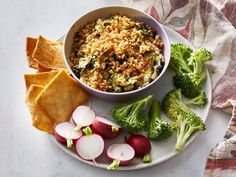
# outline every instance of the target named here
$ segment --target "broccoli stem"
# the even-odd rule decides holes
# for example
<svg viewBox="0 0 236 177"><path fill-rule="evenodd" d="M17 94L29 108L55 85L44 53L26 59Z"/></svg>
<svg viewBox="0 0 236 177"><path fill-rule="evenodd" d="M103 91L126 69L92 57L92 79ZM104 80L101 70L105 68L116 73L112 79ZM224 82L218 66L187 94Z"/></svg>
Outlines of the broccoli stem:
<svg viewBox="0 0 236 177"><path fill-rule="evenodd" d="M151 108L149 114L149 119L148 126L147 137L151 140L163 140L168 138L172 135L173 129L172 125L169 123L165 121L161 120L161 112L160 103L156 100L154 99L152 103Z"/></svg>
<svg viewBox="0 0 236 177"><path fill-rule="evenodd" d="M142 104L145 108L151 99L152 101L153 95L150 95L148 96L143 99L137 101L138 104L139 102L140 106Z"/></svg>
<svg viewBox="0 0 236 177"><path fill-rule="evenodd" d="M181 123L180 131L177 131L177 140L175 148L178 151L182 151L184 149L185 145L188 140L192 135L194 132L200 128L200 126L189 126L187 121L185 119L185 121Z"/></svg>
<svg viewBox="0 0 236 177"><path fill-rule="evenodd" d="M160 112L161 112L160 108L160 104L157 100L153 100L152 104L151 105L150 114L149 112L150 120L151 121L153 121L157 119L160 119Z"/></svg>
<svg viewBox="0 0 236 177"><path fill-rule="evenodd" d="M176 99L172 101L175 101L176 105L178 105L180 109L179 111L181 111L181 110L185 112L193 112L191 109L182 102L181 90L179 88L176 92Z"/></svg>
<svg viewBox="0 0 236 177"><path fill-rule="evenodd" d="M126 116L130 118L130 122L136 121L134 120L138 117L137 116L139 117L144 107L145 108L149 102L153 97L154 96L150 95L144 98L145 99L138 100L131 105L133 105L128 115Z"/></svg>
<svg viewBox="0 0 236 177"><path fill-rule="evenodd" d="M181 107L183 111L188 112L193 112L190 108L183 103L181 101Z"/></svg>
<svg viewBox="0 0 236 177"><path fill-rule="evenodd" d="M127 121L127 125L129 125L129 127L134 127L134 129L138 130L140 125L141 124L133 124L134 122L139 121L140 121L139 123L143 122L140 118L140 117L142 113L143 107L144 109L147 105L148 101L144 100L140 100L140 101L135 103L132 108L128 115L127 114L127 118L126 116L128 123Z"/></svg>
<svg viewBox="0 0 236 177"><path fill-rule="evenodd" d="M180 151L184 149L185 142L182 140L186 138L183 137L186 136L185 132L185 128L187 124L187 121L183 121L185 122L182 122L180 128L177 129L177 140L175 148L177 151Z"/></svg>
<svg viewBox="0 0 236 177"><path fill-rule="evenodd" d="M183 103L186 105L191 105L189 104L203 106L207 104L207 97L204 91L202 91L199 95L194 98L188 100Z"/></svg>
<svg viewBox="0 0 236 177"><path fill-rule="evenodd" d="M194 84L198 87L201 87L204 82L206 81L207 77L205 73L203 72L201 73L194 73L190 74L190 78Z"/></svg>
<svg viewBox="0 0 236 177"><path fill-rule="evenodd" d="M201 118L196 115L195 113L187 112L180 112L177 118L176 126L177 132L177 138L176 145L175 147L176 151L182 151L184 148L187 142L194 133L205 130L205 125Z"/></svg>
<svg viewBox="0 0 236 177"><path fill-rule="evenodd" d="M191 69L189 67L183 60L179 60L179 66L181 66L181 68L182 70L178 70L176 69L176 71L182 73L183 72L191 73L192 72ZM182 71L183 70L183 71Z"/></svg>

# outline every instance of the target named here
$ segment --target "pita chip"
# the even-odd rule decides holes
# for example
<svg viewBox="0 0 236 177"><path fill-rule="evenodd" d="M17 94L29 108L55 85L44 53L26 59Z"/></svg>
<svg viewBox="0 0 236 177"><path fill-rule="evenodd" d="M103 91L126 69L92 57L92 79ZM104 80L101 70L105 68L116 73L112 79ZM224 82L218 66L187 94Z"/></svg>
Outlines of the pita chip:
<svg viewBox="0 0 236 177"><path fill-rule="evenodd" d="M50 72L46 72L34 74L25 74L24 76L26 88L28 90L31 85L33 84L37 85L46 86L50 81L54 77L55 77L58 72L59 71L54 71Z"/></svg>
<svg viewBox="0 0 236 177"><path fill-rule="evenodd" d="M32 56L39 64L45 68L53 69L57 69L66 68L65 65L63 57L63 44L62 42L58 42L50 41L45 38L44 38L41 36L39 36L36 46L32 55Z"/></svg>
<svg viewBox="0 0 236 177"><path fill-rule="evenodd" d="M86 92L82 89L80 87L76 81L63 69L60 70L60 71L49 83L42 91L38 96L36 99L36 103L42 107L48 114L52 120L56 123L67 121L70 119L72 113L76 107L80 105L87 100L88 96Z"/></svg>
<svg viewBox="0 0 236 177"><path fill-rule="evenodd" d="M29 67L37 69L35 68L37 68L37 64L38 62L34 59L33 59L32 55L37 43L37 38L27 37L26 40L26 56L28 64Z"/></svg>
<svg viewBox="0 0 236 177"><path fill-rule="evenodd" d="M44 66L40 65L40 63L37 63L37 72L39 73L44 72L48 72L52 70L53 69L42 67Z"/></svg>
<svg viewBox="0 0 236 177"><path fill-rule="evenodd" d="M36 98L43 89L43 87L38 85L33 85L35 84L31 85L27 93L26 98L26 103L30 111L32 118L32 125L38 129L42 131L48 132L49 133L53 132L53 128L54 124L52 120L49 117L46 112L41 109L35 102L35 100Z"/></svg>

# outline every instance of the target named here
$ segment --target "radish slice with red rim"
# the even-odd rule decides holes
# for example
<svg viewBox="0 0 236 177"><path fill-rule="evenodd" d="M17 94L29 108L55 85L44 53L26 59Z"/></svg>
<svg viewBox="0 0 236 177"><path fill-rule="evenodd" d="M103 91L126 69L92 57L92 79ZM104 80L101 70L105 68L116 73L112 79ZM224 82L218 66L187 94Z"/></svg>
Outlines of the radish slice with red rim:
<svg viewBox="0 0 236 177"><path fill-rule="evenodd" d="M102 154L102 153L104 149L104 142L103 138L99 135L95 134L91 134L92 132L90 128L88 127L84 129L83 130L84 134L85 132L85 136L83 136L77 141L75 146L76 150L76 151L80 157L86 160L93 160L95 163L95 159Z"/></svg>
<svg viewBox="0 0 236 177"><path fill-rule="evenodd" d="M95 133L100 135L104 138L113 138L119 135L122 129L122 127L115 123L110 120L107 119L99 116L97 116L94 120L91 127L92 127L93 132L95 132Z"/></svg>
<svg viewBox="0 0 236 177"><path fill-rule="evenodd" d="M91 125L93 121L95 118L95 113L90 107L86 106L78 106L74 111L72 115L73 122L77 125L75 129L76 131L83 127L85 127Z"/></svg>
<svg viewBox="0 0 236 177"><path fill-rule="evenodd" d="M67 122L63 122L58 124L57 124L54 129L54 133L55 137L58 141L62 143L66 143L68 148L71 148L73 144L73 140L74 141L78 139L82 136L82 132L80 131L74 131L75 125L71 123Z"/></svg>
<svg viewBox="0 0 236 177"><path fill-rule="evenodd" d="M107 168L109 170L113 170L117 169L119 165L123 166L128 165L130 164L132 159L134 158L135 152L133 148L129 145L125 143L121 144L114 144L108 147L107 152L107 156L108 154L109 159L113 161Z"/></svg>

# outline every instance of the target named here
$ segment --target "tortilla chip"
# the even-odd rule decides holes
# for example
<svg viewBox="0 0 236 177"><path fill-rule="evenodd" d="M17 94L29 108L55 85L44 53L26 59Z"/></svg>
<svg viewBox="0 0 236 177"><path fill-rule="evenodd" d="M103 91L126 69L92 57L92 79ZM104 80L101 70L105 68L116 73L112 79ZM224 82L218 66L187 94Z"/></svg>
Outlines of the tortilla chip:
<svg viewBox="0 0 236 177"><path fill-rule="evenodd" d="M38 63L37 64L37 71L38 73L45 72L49 72L53 69L43 67L43 66Z"/></svg>
<svg viewBox="0 0 236 177"><path fill-rule="evenodd" d="M49 117L46 112L41 109L35 102L35 100L36 98L43 89L44 87L36 85L31 85L27 93L26 98L26 103L30 111L32 118L32 125L38 129L42 131L49 132L49 133L53 132L53 128L54 124L52 120Z"/></svg>
<svg viewBox="0 0 236 177"><path fill-rule="evenodd" d="M37 69L35 68L37 68L37 64L38 62L34 59L33 59L32 55L34 50L36 46L37 40L37 38L27 37L26 40L26 56L28 64L29 67Z"/></svg>
<svg viewBox="0 0 236 177"><path fill-rule="evenodd" d="M41 36L39 36L35 49L32 56L33 56L34 59L37 60L40 65L46 68L55 69L67 68L65 66L65 65L63 57L63 44L62 42L58 42L50 41L46 39Z"/></svg>
<svg viewBox="0 0 236 177"><path fill-rule="evenodd" d="M36 99L36 103L40 105L48 114L52 120L56 123L67 121L70 119L71 115L75 108L87 100L88 96L86 92L80 88L80 87L74 79L63 69L62 69L50 82L43 90L38 96Z"/></svg>
<svg viewBox="0 0 236 177"><path fill-rule="evenodd" d="M48 72L33 74L26 74L24 75L26 88L28 90L31 85L33 84L37 85L46 86L50 81L53 77L55 77L58 72L59 71L51 71L53 72Z"/></svg>

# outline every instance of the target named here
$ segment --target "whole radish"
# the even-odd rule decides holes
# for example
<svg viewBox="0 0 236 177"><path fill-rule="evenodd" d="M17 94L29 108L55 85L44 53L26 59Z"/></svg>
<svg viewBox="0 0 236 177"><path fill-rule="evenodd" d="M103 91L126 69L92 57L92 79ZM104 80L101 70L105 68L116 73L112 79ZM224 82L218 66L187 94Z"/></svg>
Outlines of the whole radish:
<svg viewBox="0 0 236 177"><path fill-rule="evenodd" d="M86 160L91 160L95 162L95 159L102 154L102 153L104 149L104 142L103 138L99 135L95 134L92 134L92 130L89 128L91 127L87 127L83 129L85 136L83 136L76 142L75 147L76 151L80 157Z"/></svg>
<svg viewBox="0 0 236 177"><path fill-rule="evenodd" d="M72 119L73 121L76 125L75 131L77 131L83 127L85 127L90 126L95 118L95 114L93 110L90 107L86 106L78 106L74 111L72 115Z"/></svg>
<svg viewBox="0 0 236 177"><path fill-rule="evenodd" d="M109 170L113 170L117 169L120 165L122 166L129 165L134 157L135 153L134 149L128 144L124 143L120 144L112 144L112 145L108 147L107 151L107 155L109 159L109 160L114 161L106 168Z"/></svg>
<svg viewBox="0 0 236 177"><path fill-rule="evenodd" d="M133 146L133 148L135 152L135 156L138 157L143 157L143 162L146 163L151 162L151 158L150 153L149 155L151 149L151 145L149 139L142 135L138 134L132 134L127 140L126 138L126 143L130 145L132 148Z"/></svg>
<svg viewBox="0 0 236 177"><path fill-rule="evenodd" d="M94 119L94 120L91 126L92 129L94 133L96 133L100 135L104 138L114 138L119 135L122 130L121 126L120 126L117 124L105 118L98 116Z"/></svg>
<svg viewBox="0 0 236 177"><path fill-rule="evenodd" d="M74 131L75 125L71 123L67 122L63 122L58 124L54 127L54 133L55 137L58 141L62 143L66 143L68 148L71 148L74 142L82 136L82 132L80 131Z"/></svg>

